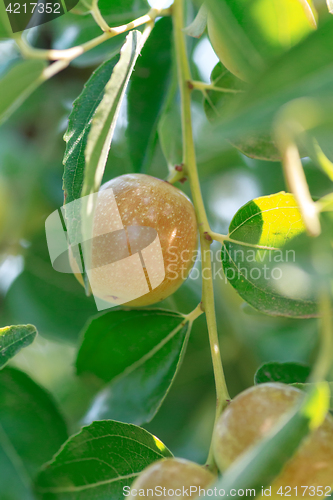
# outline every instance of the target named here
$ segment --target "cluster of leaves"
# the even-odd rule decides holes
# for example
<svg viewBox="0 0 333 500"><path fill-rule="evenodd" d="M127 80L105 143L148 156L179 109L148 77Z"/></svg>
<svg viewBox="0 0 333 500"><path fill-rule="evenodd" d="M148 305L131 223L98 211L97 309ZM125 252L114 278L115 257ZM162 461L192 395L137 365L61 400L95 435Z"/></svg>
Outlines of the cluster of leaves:
<svg viewBox="0 0 333 500"><path fill-rule="evenodd" d="M15 368L2 368L18 351L33 342L37 332L31 325L10 327L0 330L0 349L2 370L0 374L0 439L1 453L0 458L2 487L8 498L33 498L34 493L40 498L106 498L121 498L124 486L130 485L142 470L154 461L172 455L162 442L141 427L113 420L100 420L99 410L105 413L119 407L123 418L139 419L140 423L147 421L151 415L151 408L147 410L149 403L158 404L166 391L174 373L174 367L165 372L164 381L155 377L163 374L155 369L163 357L170 366L177 364L167 346L180 334L180 341L184 341L183 324L177 315L158 310L136 311L117 310L100 315L88 325L77 360L77 371L93 373L107 383L102 395L96 398L94 416L96 420L68 439L66 425L51 396L22 372ZM315 391L310 400L317 401L306 415L298 408L291 414L287 424L277 429L271 436L245 455L241 463L230 471L217 483L220 488L258 488L267 484L281 469L287 457L292 455L301 440L307 433L312 421L318 417L319 398L323 397ZM255 375L255 383L263 383L268 381L288 383L298 386L306 382L310 368L296 363L269 363L262 366ZM143 346L137 347L133 341L133 322L138 325L143 316L149 317L145 325L149 326L148 333L155 335L161 324L161 315L164 316L165 331L161 333L165 340L156 344L156 339L142 338L152 346L149 356L142 356ZM105 355L109 343L117 353L118 366L111 366ZM145 406L139 415L134 407L143 388L147 387L140 404ZM130 342L136 350L125 354L124 344ZM123 337L119 338L119 325L124 324ZM132 395L132 401L121 398L122 394ZM98 336L96 343L93 338L94 333Z"/></svg>
<svg viewBox="0 0 333 500"><path fill-rule="evenodd" d="M72 277L58 276L46 265L45 247L37 240L27 254L24 271L10 288L6 298L7 308L25 321L27 317L47 334L75 342L86 319L76 358L76 373L85 383L96 382L97 389L82 419L87 426L69 439L64 420L51 396L22 371L4 365L23 347L34 340L36 329L30 326L14 326L0 330L0 468L1 488L9 498L76 499L122 498L122 487L131 483L140 471L155 460L172 455L164 444L141 426L151 421L166 397L184 356L192 324L177 310L153 309L115 309L94 317L94 303L82 294ZM98 64L73 106L65 136L66 145L63 185L66 203L99 190L105 168L115 175L111 145L127 91L127 115L126 144L128 148L127 168L133 172L148 172L159 146L169 167L179 162L181 148L177 90L175 86L171 18L158 20L145 45L141 31L135 30L110 40L72 62L81 68ZM228 148L227 141L252 158L277 161L281 158L271 134L275 118L281 107L296 98L313 97L321 108L325 97L323 125L330 126L331 112L333 21L325 18L315 32L288 50L264 39L262 33L241 17L236 1L215 2L210 5L221 21L221 32L231 37L229 42L251 80L248 84L240 81L218 63L211 75L211 85L230 92L207 90L203 104L208 119L215 124L214 135ZM331 222L329 216L322 220L323 233L317 241L308 237L298 208L292 195L280 192L272 195L257 197L239 209L230 224L228 238L222 247L222 260L225 276L243 299L254 308L267 314L293 318L310 318L317 315L317 298L323 284L331 283ZM314 415L306 417L296 409L287 424L245 456L243 461L218 483L223 489L255 487L268 484L307 433ZM16 53L0 80L0 121L6 120L43 81L46 64L42 61L24 60ZM82 1L64 20L54 20L52 43L56 50L87 42L100 31L90 16L79 16L89 12L89 2ZM310 368L302 365L273 363L262 366L256 374L255 383L277 381L305 387ZM101 12L111 25L122 24L148 11L146 1L99 2ZM283 273L278 280L266 279L265 268L273 262L282 262ZM241 28L241 36L253 43L233 44L234 35L229 29L236 24ZM8 35L7 20L0 0L0 39ZM284 262L287 251L293 251L298 261ZM86 227L76 226L75 231L89 231L89 220L86 216ZM72 36L60 36L66 22ZM24 305L17 310L19 297ZM253 269L263 277L258 281ZM202 171L209 163L202 161ZM69 220L79 220L69 213ZM202 104L194 96L195 105ZM324 259L326 268L319 265Z"/></svg>

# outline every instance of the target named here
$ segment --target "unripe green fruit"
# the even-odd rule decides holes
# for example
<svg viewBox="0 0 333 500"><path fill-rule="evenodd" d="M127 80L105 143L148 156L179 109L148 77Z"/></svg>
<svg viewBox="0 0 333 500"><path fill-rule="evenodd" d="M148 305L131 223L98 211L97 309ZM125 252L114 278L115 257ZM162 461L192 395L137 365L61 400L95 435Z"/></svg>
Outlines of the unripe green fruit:
<svg viewBox="0 0 333 500"><path fill-rule="evenodd" d="M284 414L291 410L296 401L304 395L301 391L291 386L277 383L265 383L251 388L238 395L230 404L217 423L214 436L214 454L215 460L220 470L224 471L244 452L266 435L274 426ZM277 492L280 487L312 486L333 487L333 418L328 415L322 425L308 436L302 442L296 453L285 465L282 471L272 484L272 494Z"/></svg>
<svg viewBox="0 0 333 500"><path fill-rule="evenodd" d="M197 246L197 226L194 208L188 197L181 191L168 182L143 174L127 174L113 179L102 186L98 194L93 226L93 237L90 282L94 295L106 301L117 304L125 303L132 306L143 306L159 302L175 292L185 280L195 261ZM143 256L145 261L141 264L137 251L149 246L139 229L136 235L131 233L130 249L136 260L137 268L133 269L133 264L124 258L122 267L105 266L104 263L110 262L110 257L116 252L120 253L123 247L127 248L127 244L119 243L118 248L106 239L102 241L100 235L107 229L110 233L120 229L119 223L126 229L131 226L148 227L156 230L159 239L160 249ZM147 265L151 266L146 273L147 277L157 275L162 270L162 282L154 287L150 282L151 287L150 292L143 271ZM71 257L71 266L81 284L82 279L75 261ZM136 291L139 298L131 300L132 293ZM118 255L113 261L121 259ZM135 274L135 269L142 274Z"/></svg>
<svg viewBox="0 0 333 500"><path fill-rule="evenodd" d="M199 487L204 489L214 482L215 476L210 472L197 464L187 460L176 458L169 458L155 462L142 471L138 478L134 482L131 487L131 494L126 498L133 500L139 497L139 490L144 490L145 494L145 498L159 497L155 493L157 487L162 488L161 498L178 499L198 496ZM182 496L183 488L188 490L188 495ZM164 495L163 488L167 489ZM135 495L133 490L137 490ZM148 489L153 491L146 492ZM179 491L182 494L178 495ZM195 492L195 486L197 489ZM181 490L176 492L175 490Z"/></svg>

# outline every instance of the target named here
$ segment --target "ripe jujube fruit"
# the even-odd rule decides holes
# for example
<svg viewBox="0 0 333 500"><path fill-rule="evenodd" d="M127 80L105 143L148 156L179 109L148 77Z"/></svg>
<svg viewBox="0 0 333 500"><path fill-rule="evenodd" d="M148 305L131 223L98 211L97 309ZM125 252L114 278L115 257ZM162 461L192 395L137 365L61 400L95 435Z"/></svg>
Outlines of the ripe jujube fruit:
<svg viewBox="0 0 333 500"><path fill-rule="evenodd" d="M113 179L102 186L98 193L93 223L93 235L91 255L91 270L89 276L91 289L96 297L115 304L127 304L133 306L144 306L161 301L176 291L186 278L195 261L197 246L197 226L194 208L190 200L184 193L168 182L143 174L127 174ZM72 268L82 284L82 277L72 256L71 261ZM126 259L122 252L129 252ZM157 243L154 235L158 234ZM154 245L148 245L154 240Z"/></svg>
<svg viewBox="0 0 333 500"><path fill-rule="evenodd" d="M214 455L216 463L221 471L225 471L240 455L266 435L277 423L281 417L291 410L293 406L304 394L300 390L288 385L276 383L265 383L251 388L238 395L230 404L218 421L214 433ZM333 487L333 418L328 415L322 425L303 440L294 456L287 462L279 475L272 483L272 493L276 493L280 487L312 486Z"/></svg>
<svg viewBox="0 0 333 500"><path fill-rule="evenodd" d="M211 472L197 464L187 460L176 458L167 458L155 462L142 471L138 478L134 482L131 487L131 493L128 498L133 499L139 497L139 490L149 491L146 497L151 498L157 496L164 498L176 499L198 496L199 487L204 489L214 482L216 478ZM157 487L162 489L162 495L154 495ZM183 492L183 488L187 489L188 495L183 496L182 494L178 495L179 491ZM138 494L132 494L133 490ZM177 490L177 493L171 494Z"/></svg>

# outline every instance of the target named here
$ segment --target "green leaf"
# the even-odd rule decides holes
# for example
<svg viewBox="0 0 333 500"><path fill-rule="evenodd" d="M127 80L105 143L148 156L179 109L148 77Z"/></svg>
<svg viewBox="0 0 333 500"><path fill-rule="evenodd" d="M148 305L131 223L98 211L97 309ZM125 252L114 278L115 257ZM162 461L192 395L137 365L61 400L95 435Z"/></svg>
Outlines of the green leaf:
<svg viewBox="0 0 333 500"><path fill-rule="evenodd" d="M94 114L102 100L105 87L110 78L117 61L113 58L103 64L94 72L85 85L83 91L74 102L72 111L69 118L69 122L67 130L64 136L66 143L66 149L63 161L64 166L63 185L66 207L66 211L67 227L74 241L80 241L81 227L81 205L71 204L76 199L80 198L83 186L85 171L85 152Z"/></svg>
<svg viewBox="0 0 333 500"><path fill-rule="evenodd" d="M200 38L204 32L206 28L207 24L207 19L208 11L207 7L205 3L203 3L200 8L195 18L191 24L185 28L183 30L186 35L196 38Z"/></svg>
<svg viewBox="0 0 333 500"><path fill-rule="evenodd" d="M256 133L258 134L248 135L243 139L239 139L229 140L230 143L235 147L242 153L247 156L251 158L263 160L276 162L281 160L281 156L275 142L272 137L271 133Z"/></svg>
<svg viewBox="0 0 333 500"><path fill-rule="evenodd" d="M151 420L162 403L168 392L181 362L186 346L190 328L183 316L178 313L157 309L137 309L127 310L120 309L110 311L95 318L88 324L78 356L76 365L78 374L90 373L109 383L96 397L86 418L100 419L109 418L140 424Z"/></svg>
<svg viewBox="0 0 333 500"><path fill-rule="evenodd" d="M110 79L106 85L104 95L94 114L89 132L85 155L86 165L82 190L82 197L97 192L100 186L117 119L127 86L137 58L142 47L141 40L142 34L135 30L130 32L122 49L120 58L113 71Z"/></svg>
<svg viewBox="0 0 333 500"><path fill-rule="evenodd" d="M210 90L205 92L204 109L208 120L213 124L218 122L225 112L225 109L241 94L246 91L247 85L232 74L219 62L214 68L211 74L211 84L218 88L224 89L225 92ZM278 161L281 159L280 154L269 132L261 133L252 133L238 139L229 140L230 143L244 154L252 158L273 161Z"/></svg>
<svg viewBox="0 0 333 500"><path fill-rule="evenodd" d="M182 163L182 139L181 120L179 100L178 87L176 72L174 69L173 74L173 78L166 104L161 116L158 126L158 135L161 147L169 168L171 168Z"/></svg>
<svg viewBox="0 0 333 500"><path fill-rule="evenodd" d="M26 347L31 344L34 340L37 334L36 328L32 325L15 325L1 328L0 329L0 369L8 362L10 358L14 357L22 348Z"/></svg>
<svg viewBox="0 0 333 500"><path fill-rule="evenodd" d="M212 123L216 123L223 115L229 104L234 100L236 96L241 94L247 90L248 86L247 84L235 76L229 71L226 68L221 62L218 62L213 69L210 76L211 84L218 88L227 90L226 92L209 90L206 93L204 103L204 107L207 118Z"/></svg>
<svg viewBox="0 0 333 500"><path fill-rule="evenodd" d="M234 1L229 1L207 0L207 5L209 10L208 19L208 34L212 43L215 45L215 52L220 52L216 46L225 47L223 51L227 53L227 60L233 61L231 65L236 69L237 74L241 73L245 80L249 80L253 79L256 73L264 68L264 62L257 47L253 45L249 36L245 28L237 18L238 13ZM223 62L231 69L229 64L224 60ZM243 7L241 2L239 8ZM233 12L233 7L237 11Z"/></svg>
<svg viewBox="0 0 333 500"><path fill-rule="evenodd" d="M230 70L239 75L246 81L251 81L256 78L257 73L262 71L266 67L275 59L289 49L312 31L316 24L314 14L309 6L296 0L281 0L276 4L272 4L271 0L253 0L250 5L247 0L206 0L210 11L208 18L208 32L216 52L222 61Z"/></svg>
<svg viewBox="0 0 333 500"><path fill-rule="evenodd" d="M43 81L42 73L46 65L44 61L34 60L27 60L15 64L0 80L0 124L6 120L22 103Z"/></svg>
<svg viewBox="0 0 333 500"><path fill-rule="evenodd" d="M259 384L269 382L280 382L286 384L292 384L305 383L309 376L311 371L310 367L299 363L293 362L287 362L283 363L275 362L269 362L262 365L257 371L254 378L255 384Z"/></svg>
<svg viewBox="0 0 333 500"><path fill-rule="evenodd" d="M247 92L236 100L229 109L219 127L219 131L222 137L231 139L238 138L254 131L264 131L270 128L275 115L282 106L291 100L306 96L323 98L328 114L332 114L331 90L333 83L332 69L333 63L333 19L330 15L319 27L316 31L299 44L292 48L272 65L266 72L259 76Z"/></svg>
<svg viewBox="0 0 333 500"><path fill-rule="evenodd" d="M32 500L32 480L38 470L46 461L51 459L53 455L67 438L66 426L53 401L48 393L34 382L24 373L18 370L6 367L0 373L0 472L1 498L8 499Z"/></svg>
<svg viewBox="0 0 333 500"><path fill-rule="evenodd" d="M92 229L94 209L96 198L92 195L97 192L101 184L113 135L120 109L131 74L144 42L144 36L138 31L132 30L126 38L126 42L122 48L120 58L113 71L110 79L105 87L104 95L94 114L88 136L85 152L85 164L83 184L81 193L83 200L81 209L82 225L80 221L80 217L75 217L74 222L82 232L83 240L86 244L85 255L85 263L86 269L90 269L90 249L88 246L92 236Z"/></svg>
<svg viewBox="0 0 333 500"><path fill-rule="evenodd" d="M97 312L96 306L92 297L88 298L82 292L82 287L71 274L58 273L53 269L51 264L44 233L41 237L33 240L31 245L27 250L25 258L25 269L15 280L6 294L5 307L6 317L9 316L10 323L19 323L28 322L35 325L40 335L62 342L76 343L80 332L88 319Z"/></svg>
<svg viewBox="0 0 333 500"><path fill-rule="evenodd" d="M222 259L225 276L245 301L257 309L267 314L296 317L312 317L317 315L316 292L308 278L297 266L297 254L293 248L293 239L305 232L304 225L298 208L293 195L282 192L273 195L257 198L243 206L236 214L232 220L229 229L229 237L232 241L225 241L222 251ZM288 249L283 248L288 243Z"/></svg>
<svg viewBox="0 0 333 500"><path fill-rule="evenodd" d="M145 0L112 0L112 3L108 0L99 0L98 6L103 16L109 16L113 27L114 26L125 23L125 21L132 20L148 12L149 8L149 3ZM79 0L78 8L82 13L86 13L92 10L92 0Z"/></svg>
<svg viewBox="0 0 333 500"><path fill-rule="evenodd" d="M93 116L103 97L104 88L111 76L114 67L116 63L116 59L111 59L104 63L95 70L85 85L83 91L74 102L72 111L69 117L69 121L67 130L64 136L66 143L66 149L63 161L64 167L63 186L66 203L70 203L81 196L84 175L85 161L84 152L85 150Z"/></svg>
<svg viewBox="0 0 333 500"><path fill-rule="evenodd" d="M172 20L167 17L158 21L142 50L141 56L138 60L130 84L128 96L128 126L127 130L130 156L136 172L144 171L151 158L155 141L158 121L167 94L170 78L172 56L171 52L172 44Z"/></svg>
<svg viewBox="0 0 333 500"><path fill-rule="evenodd" d="M9 38L12 36L12 32L7 14L5 8L5 4L1 0L0 5L0 40L2 39Z"/></svg>
<svg viewBox="0 0 333 500"><path fill-rule="evenodd" d="M89 427L84 427L80 433L70 438L61 449L52 462L46 465L37 478L36 485L36 490L41 500L97 500L111 499L116 500L123 500L123 487L131 484L143 469L156 460L172 456L170 452L161 441L145 430L136 426L108 420L91 423Z"/></svg>
<svg viewBox="0 0 333 500"><path fill-rule="evenodd" d="M109 16L112 21L113 27L117 23L126 19L132 20L148 12L150 7L146 0L114 0L111 2L108 0L99 0L98 6L103 16Z"/></svg>
<svg viewBox="0 0 333 500"><path fill-rule="evenodd" d="M267 436L239 457L212 488L216 487L218 491L222 489L229 493L233 489L255 489L256 494L260 495L262 487L270 486L274 478L278 476L287 460L291 458L306 435L321 424L325 417L327 410L329 391L327 383L323 382L314 386L304 400L299 404L278 423ZM216 495L212 498L221 498Z"/></svg>

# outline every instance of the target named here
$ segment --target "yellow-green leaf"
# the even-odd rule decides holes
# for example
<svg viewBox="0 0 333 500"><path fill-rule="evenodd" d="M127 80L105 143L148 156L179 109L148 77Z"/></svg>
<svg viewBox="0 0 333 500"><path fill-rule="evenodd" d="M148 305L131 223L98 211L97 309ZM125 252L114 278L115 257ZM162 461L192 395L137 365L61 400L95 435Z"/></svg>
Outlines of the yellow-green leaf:
<svg viewBox="0 0 333 500"><path fill-rule="evenodd" d="M23 348L31 344L34 340L37 334L36 328L32 325L15 325L6 327L0 329L0 369L14 356Z"/></svg>
<svg viewBox="0 0 333 500"><path fill-rule="evenodd" d="M297 263L298 252L293 247L294 239L305 232L304 224L296 202L293 195L283 192L255 199L243 206L235 215L230 225L229 236L222 249L222 259L225 275L228 280L241 296L245 300L255 308L268 314L296 317L312 317L317 315L316 293L310 277ZM288 247L284 248L287 243Z"/></svg>

